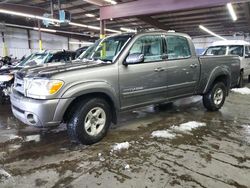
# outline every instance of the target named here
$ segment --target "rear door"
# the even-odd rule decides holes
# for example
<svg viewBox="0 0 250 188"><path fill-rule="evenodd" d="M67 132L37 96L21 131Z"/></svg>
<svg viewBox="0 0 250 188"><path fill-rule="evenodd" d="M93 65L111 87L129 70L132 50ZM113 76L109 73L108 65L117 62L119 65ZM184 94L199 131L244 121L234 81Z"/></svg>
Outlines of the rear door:
<svg viewBox="0 0 250 188"><path fill-rule="evenodd" d="M168 58L167 63L167 83L168 87L167 94L167 98L172 99L177 98L181 96L187 96L193 94L195 90L197 83L199 79L200 69L200 65L199 61L194 52L190 51L193 49L190 49L191 41L184 37L175 35L168 35L165 37L167 46L167 54Z"/></svg>
<svg viewBox="0 0 250 188"><path fill-rule="evenodd" d="M135 40L129 51L127 56L131 54L139 53L144 55L144 62L136 64L124 65L121 63L119 66L119 76L120 98L122 109L158 102L166 99L167 80L166 79L166 61L163 56L163 37L160 35L151 35L141 36Z"/></svg>

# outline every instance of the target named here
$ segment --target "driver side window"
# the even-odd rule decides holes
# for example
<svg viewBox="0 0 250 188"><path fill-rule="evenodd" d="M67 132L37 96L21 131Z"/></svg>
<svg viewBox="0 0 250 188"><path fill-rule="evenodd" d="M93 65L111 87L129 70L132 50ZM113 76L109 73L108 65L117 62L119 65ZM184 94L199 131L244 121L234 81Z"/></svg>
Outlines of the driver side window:
<svg viewBox="0 0 250 188"><path fill-rule="evenodd" d="M162 59L162 41L161 36L156 35L154 36L144 36L140 38L136 41L135 42L130 50L129 55L134 54L143 54L144 56L144 62L148 62L161 61Z"/></svg>

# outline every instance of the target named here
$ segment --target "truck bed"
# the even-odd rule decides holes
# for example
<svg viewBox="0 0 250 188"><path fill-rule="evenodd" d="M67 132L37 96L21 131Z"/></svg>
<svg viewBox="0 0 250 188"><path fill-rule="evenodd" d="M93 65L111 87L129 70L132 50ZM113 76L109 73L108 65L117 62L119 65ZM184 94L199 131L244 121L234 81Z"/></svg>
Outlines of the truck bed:
<svg viewBox="0 0 250 188"><path fill-rule="evenodd" d="M225 72L229 72L231 76L230 79L230 88L235 87L238 83L240 72L240 60L238 56L200 56L199 59L201 66L200 80L198 90L199 93L203 93L207 86L207 83L210 83L210 80L213 79L211 76L215 76L217 71L220 72L221 70Z"/></svg>

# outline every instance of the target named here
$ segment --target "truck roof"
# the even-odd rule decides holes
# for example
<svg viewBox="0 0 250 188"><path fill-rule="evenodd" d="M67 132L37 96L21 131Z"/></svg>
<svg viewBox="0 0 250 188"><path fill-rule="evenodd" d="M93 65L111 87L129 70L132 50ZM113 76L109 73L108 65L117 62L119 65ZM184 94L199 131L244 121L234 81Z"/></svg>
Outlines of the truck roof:
<svg viewBox="0 0 250 188"><path fill-rule="evenodd" d="M156 30L154 31L140 31L136 33L132 33L128 32L124 33L111 35L112 36L127 36L125 35L130 36L142 35L151 34L160 34L173 35L182 36L188 38L190 38L191 40L191 38L188 34L182 33L171 31Z"/></svg>
<svg viewBox="0 0 250 188"><path fill-rule="evenodd" d="M236 45L250 45L250 43L246 41L242 40L226 40L222 41L219 41L213 42L212 46L221 46Z"/></svg>

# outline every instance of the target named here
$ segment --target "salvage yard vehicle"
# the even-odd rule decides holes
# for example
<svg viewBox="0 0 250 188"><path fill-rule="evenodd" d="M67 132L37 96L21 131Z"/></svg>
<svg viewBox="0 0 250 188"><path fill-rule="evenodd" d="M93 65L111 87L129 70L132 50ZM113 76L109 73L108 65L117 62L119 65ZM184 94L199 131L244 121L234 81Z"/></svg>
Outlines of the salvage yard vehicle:
<svg viewBox="0 0 250 188"><path fill-rule="evenodd" d="M6 101L9 101L9 95L11 91L11 88L14 82L14 74L19 70L25 67L35 67L40 66L44 64L59 62L67 62L75 59L75 52L71 51L63 51L53 52L43 51L45 52L40 52L34 53L30 55L26 58L21 61L15 66L11 66L11 65L6 68L1 68L0 71L0 104Z"/></svg>
<svg viewBox="0 0 250 188"><path fill-rule="evenodd" d="M224 56L229 55L238 55L240 58L240 75L238 85L238 87L243 87L244 80L246 77L250 83L250 43L245 41L239 40L227 40L225 41L218 41L213 43L212 46L207 49L204 54L206 56L216 56L220 55Z"/></svg>
<svg viewBox="0 0 250 188"><path fill-rule="evenodd" d="M54 67L45 67L23 69L16 73L16 78L11 96L12 110L16 118L28 125L39 127L57 126L64 121L67 125L68 134L73 142L88 144L92 144L101 140L106 134L112 122L117 124L117 117L120 112L144 106L169 102L185 97L196 95L202 95L204 106L210 111L218 111L223 105L226 97L229 93L230 86L236 85L239 77L240 61L238 56L203 57L197 58L194 46L190 37L186 34L162 32L155 32L157 31L134 34L127 33L111 36L98 41L83 54L82 60L70 65L66 64Z"/></svg>

